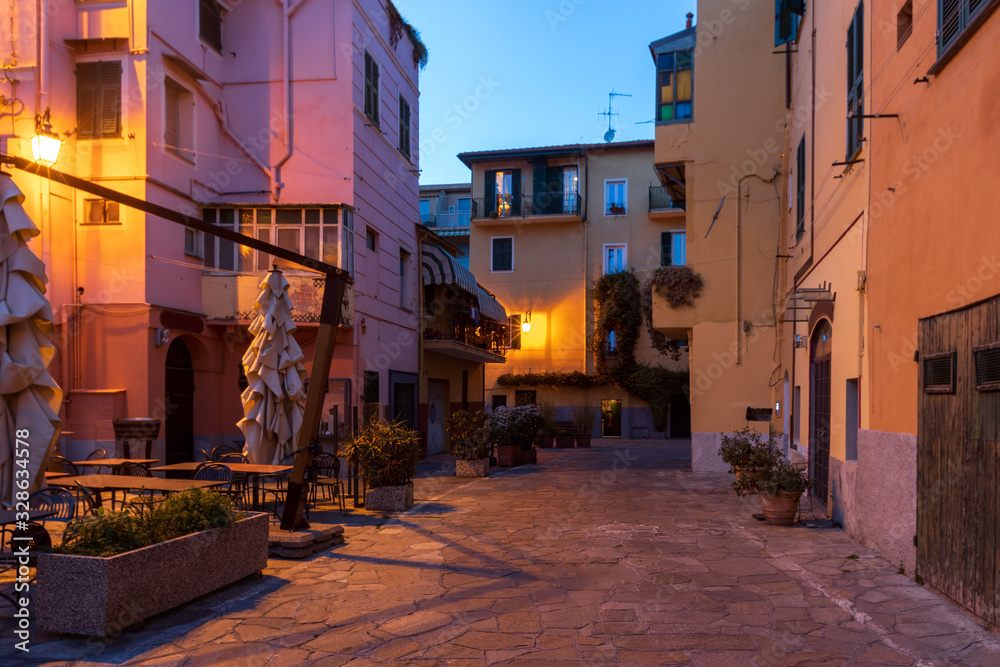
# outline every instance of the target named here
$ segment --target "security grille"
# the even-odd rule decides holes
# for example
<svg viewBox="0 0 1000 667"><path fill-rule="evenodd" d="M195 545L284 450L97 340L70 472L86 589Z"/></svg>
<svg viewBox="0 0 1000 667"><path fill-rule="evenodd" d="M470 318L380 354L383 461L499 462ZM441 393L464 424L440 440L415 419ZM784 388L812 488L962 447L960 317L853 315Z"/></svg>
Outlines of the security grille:
<svg viewBox="0 0 1000 667"><path fill-rule="evenodd" d="M954 363L956 354L952 352L943 354L929 355L923 358L924 368L923 388L925 393L954 393L955 389Z"/></svg>

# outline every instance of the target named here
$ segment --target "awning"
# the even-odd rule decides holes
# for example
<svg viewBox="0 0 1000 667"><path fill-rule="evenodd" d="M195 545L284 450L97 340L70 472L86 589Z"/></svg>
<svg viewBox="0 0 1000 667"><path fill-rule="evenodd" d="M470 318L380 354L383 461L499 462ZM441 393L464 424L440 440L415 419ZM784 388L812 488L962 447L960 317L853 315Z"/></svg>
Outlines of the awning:
<svg viewBox="0 0 1000 667"><path fill-rule="evenodd" d="M486 317L501 323L507 323L507 314L503 306L492 296L482 288L477 286L479 301L479 309L481 314Z"/></svg>
<svg viewBox="0 0 1000 667"><path fill-rule="evenodd" d="M466 268L459 264L457 260L440 247L429 243L423 243L421 254L423 285L438 284L452 284L474 295L479 296L479 290L474 275Z"/></svg>

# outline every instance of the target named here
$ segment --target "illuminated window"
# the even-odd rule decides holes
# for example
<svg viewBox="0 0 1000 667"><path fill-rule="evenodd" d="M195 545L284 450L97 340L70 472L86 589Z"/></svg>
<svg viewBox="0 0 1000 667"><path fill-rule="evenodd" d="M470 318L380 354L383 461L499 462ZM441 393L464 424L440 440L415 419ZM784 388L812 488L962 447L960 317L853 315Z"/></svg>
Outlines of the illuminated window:
<svg viewBox="0 0 1000 667"><path fill-rule="evenodd" d="M690 122L693 116L693 52L689 50L658 54L657 59L657 110L656 121L661 122Z"/></svg>
<svg viewBox="0 0 1000 667"><path fill-rule="evenodd" d="M489 170L485 172L485 178L484 191L486 216L491 217L521 216L521 169L508 169L506 170Z"/></svg>
<svg viewBox="0 0 1000 667"><path fill-rule="evenodd" d="M617 179L613 180L605 180L605 207L604 211L606 216L621 215L627 214L627 202L628 194L627 179Z"/></svg>

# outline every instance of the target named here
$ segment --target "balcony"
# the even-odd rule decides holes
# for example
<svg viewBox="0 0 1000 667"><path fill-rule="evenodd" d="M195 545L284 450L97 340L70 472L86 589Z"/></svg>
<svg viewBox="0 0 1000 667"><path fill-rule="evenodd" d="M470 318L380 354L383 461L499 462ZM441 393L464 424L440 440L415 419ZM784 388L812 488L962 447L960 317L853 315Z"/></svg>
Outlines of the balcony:
<svg viewBox="0 0 1000 667"><path fill-rule="evenodd" d="M455 312L451 316L448 329L426 328L423 333L424 350L448 355L467 361L479 363L504 363L507 349L507 323L496 322L482 317L478 326L469 314Z"/></svg>
<svg viewBox="0 0 1000 667"><path fill-rule="evenodd" d="M541 193L536 195L528 194L517 196L508 195L491 198L472 199L472 218L477 225L504 224L509 219L525 220L529 218L541 222L575 222L582 221L582 198L578 193L558 194Z"/></svg>
<svg viewBox="0 0 1000 667"><path fill-rule="evenodd" d="M225 273L208 270L202 273L202 308L209 323L219 323L247 325L254 317L253 306L261 291L259 286L264 273ZM325 279L311 272L301 276L286 270L284 274L289 283L288 293L293 305L292 316L294 323L300 324L319 323ZM353 285L349 284L345 286L344 300L341 312L340 326L352 327L354 322Z"/></svg>
<svg viewBox="0 0 1000 667"><path fill-rule="evenodd" d="M649 200L648 213L651 218L666 218L683 217L685 213L684 202L678 202L671 195L670 189L664 186L649 186Z"/></svg>
<svg viewBox="0 0 1000 667"><path fill-rule="evenodd" d="M697 306L686 306L672 307L664 296L658 294L654 290L652 308L652 324L655 329L669 338L676 340L686 340L690 338L689 331L694 327Z"/></svg>

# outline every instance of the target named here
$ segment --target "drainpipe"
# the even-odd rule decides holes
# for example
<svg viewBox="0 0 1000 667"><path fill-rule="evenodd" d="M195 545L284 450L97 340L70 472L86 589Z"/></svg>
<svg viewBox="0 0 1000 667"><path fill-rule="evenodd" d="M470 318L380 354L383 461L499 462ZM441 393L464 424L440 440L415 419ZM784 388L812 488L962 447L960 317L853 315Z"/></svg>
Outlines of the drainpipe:
<svg viewBox="0 0 1000 667"><path fill-rule="evenodd" d="M291 103L291 54L290 21L291 15L307 0L302 0L293 7L288 6L292 0L277 0L282 7L283 21L282 35L283 39L282 51L284 60L282 85L284 93L285 135L285 152L274 165L271 176L271 186L272 196L275 201L279 200L281 190L284 186L280 179L280 170L292 155L293 149L292 139L293 125Z"/></svg>

